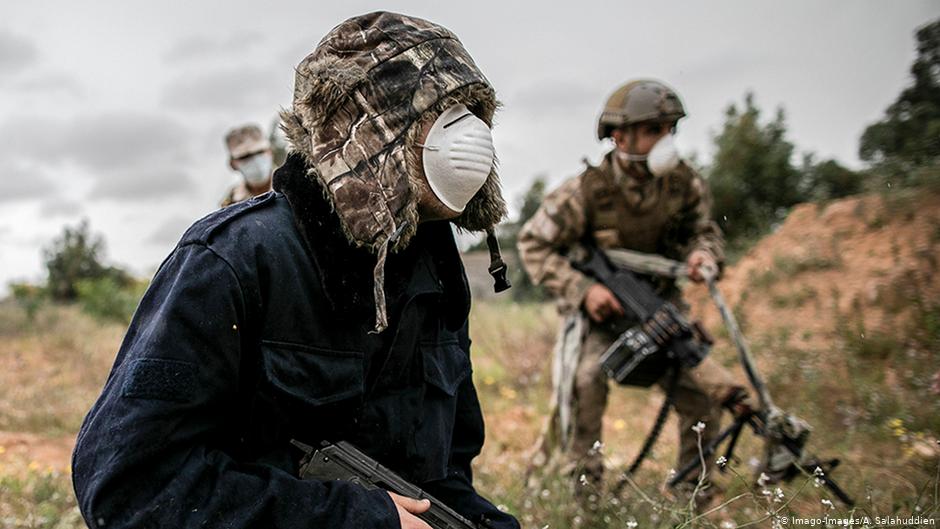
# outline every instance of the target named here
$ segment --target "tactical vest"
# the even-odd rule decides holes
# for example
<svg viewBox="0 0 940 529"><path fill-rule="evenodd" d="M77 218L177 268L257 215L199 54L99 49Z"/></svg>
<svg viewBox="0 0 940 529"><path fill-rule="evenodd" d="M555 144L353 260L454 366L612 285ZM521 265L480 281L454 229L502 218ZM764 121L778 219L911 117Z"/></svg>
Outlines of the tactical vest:
<svg viewBox="0 0 940 529"><path fill-rule="evenodd" d="M585 235L589 242L602 249L621 248L648 253L653 253L676 259L683 259L684 247L687 241L682 240L679 223L692 175L691 170L684 166L660 178L653 178L636 191L628 190L625 183L617 183L611 164L616 163L609 154L600 166L589 166L581 176L581 189L585 202L585 212L586 220ZM649 278L661 295L667 295L671 298L677 295L673 281L660 278Z"/></svg>

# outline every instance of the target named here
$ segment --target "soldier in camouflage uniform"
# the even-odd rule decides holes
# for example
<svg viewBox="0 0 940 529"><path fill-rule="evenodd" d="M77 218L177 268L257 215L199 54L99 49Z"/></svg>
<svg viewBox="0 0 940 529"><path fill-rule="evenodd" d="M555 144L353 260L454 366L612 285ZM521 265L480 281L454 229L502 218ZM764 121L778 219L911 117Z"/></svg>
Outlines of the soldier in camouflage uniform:
<svg viewBox="0 0 940 529"><path fill-rule="evenodd" d="M253 124L249 124L231 129L225 136L225 141L229 156L229 164L232 169L242 174L242 180L237 184L232 186L219 206L224 207L246 200L270 191L273 171L273 155L270 143L264 136L261 128Z"/></svg>
<svg viewBox="0 0 940 529"><path fill-rule="evenodd" d="M626 315L610 290L574 269L563 252L585 240L603 249L620 248L661 255L688 261L692 279L700 281L702 266L721 266L723 241L719 228L710 218L709 197L705 181L676 155L671 140L678 120L686 114L676 92L656 80L638 80L620 87L609 99L598 123L598 139L612 138L616 147L605 155L599 166L591 166L550 194L519 235L518 246L523 263L534 282L547 288L558 300L561 311L569 316L564 328L579 334L573 339L562 335L559 340L581 346L575 369L570 369L571 402L567 404L571 421L558 421L557 413L550 424L567 431L546 432L548 438L559 439L571 471L599 484L603 470L602 456L592 447L601 439L602 419L608 396L608 382L599 365L599 357L622 332L637 323ZM705 424L702 442L706 443L718 433L722 403L739 397L742 389L724 368L709 357L693 370L681 370L675 392L675 407L679 415L680 442L679 465L698 456L698 438L693 426L700 421ZM682 307L678 291L673 281L655 279L658 293ZM656 383L664 388L668 381L661 379Z"/></svg>

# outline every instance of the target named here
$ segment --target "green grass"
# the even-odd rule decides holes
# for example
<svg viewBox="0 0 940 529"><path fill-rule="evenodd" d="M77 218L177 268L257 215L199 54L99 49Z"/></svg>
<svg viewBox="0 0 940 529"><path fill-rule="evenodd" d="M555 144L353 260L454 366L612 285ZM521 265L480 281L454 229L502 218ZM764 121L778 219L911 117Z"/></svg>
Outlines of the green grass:
<svg viewBox="0 0 940 529"><path fill-rule="evenodd" d="M786 278L792 277L805 272L811 271L828 270L841 268L842 263L838 253L836 253L832 256L824 256L814 252L802 257L794 257L786 255L776 255L773 260L775 269Z"/></svg>
<svg viewBox="0 0 940 529"><path fill-rule="evenodd" d="M76 505L69 476L56 472L33 469L12 473L4 467L0 472L0 525L6 529L66 529L86 527Z"/></svg>
<svg viewBox="0 0 940 529"><path fill-rule="evenodd" d="M775 294L771 296L770 301L771 305L776 308L796 308L801 307L809 301L818 299L818 292L812 287L804 285L795 291L779 294Z"/></svg>

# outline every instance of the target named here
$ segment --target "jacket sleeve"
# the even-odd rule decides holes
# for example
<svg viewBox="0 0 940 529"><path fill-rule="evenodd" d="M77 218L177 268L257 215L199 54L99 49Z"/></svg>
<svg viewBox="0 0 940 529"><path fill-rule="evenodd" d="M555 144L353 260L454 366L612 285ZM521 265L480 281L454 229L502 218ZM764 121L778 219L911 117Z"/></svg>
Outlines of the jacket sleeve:
<svg viewBox="0 0 940 529"><path fill-rule="evenodd" d="M685 258L697 250L709 252L720 266L724 263L724 239L720 228L711 216L711 196L706 183L702 177L690 168L686 168L689 176L689 184L682 209L679 214L679 231L683 247L681 253Z"/></svg>
<svg viewBox="0 0 940 529"><path fill-rule="evenodd" d="M242 345L241 333L247 328L245 299L237 275L224 259L202 244L180 245L162 265L137 310L102 394L82 424L73 456L73 483L82 515L90 528L170 527L373 528L399 528L395 506L383 490L369 491L348 482L301 481L281 466L236 460L225 447L236 445L240 421Z"/></svg>
<svg viewBox="0 0 940 529"><path fill-rule="evenodd" d="M541 285L561 301L562 309L575 309L579 307L589 286L594 281L573 268L568 260L561 252L582 239L587 225L584 201L580 186L580 177L568 181L558 189L547 196L535 214L523 227L519 235L517 245L523 266L535 284Z"/></svg>
<svg viewBox="0 0 940 529"><path fill-rule="evenodd" d="M520 529L519 522L511 515L500 510L476 492L473 486L471 462L481 451L485 436L483 416L475 388L471 376L467 376L458 388L455 420L446 479L423 484L424 490L451 508L481 527L489 529ZM463 330L462 347L469 351L469 340Z"/></svg>

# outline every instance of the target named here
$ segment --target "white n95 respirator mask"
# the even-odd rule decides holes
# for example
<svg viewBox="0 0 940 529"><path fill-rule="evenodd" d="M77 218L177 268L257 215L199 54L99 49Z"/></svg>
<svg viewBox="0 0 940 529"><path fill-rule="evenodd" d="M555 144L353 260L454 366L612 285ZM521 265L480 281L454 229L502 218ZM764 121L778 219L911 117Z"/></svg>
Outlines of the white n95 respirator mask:
<svg viewBox="0 0 940 529"><path fill-rule="evenodd" d="M273 157L271 153L263 152L250 157L250 158L238 162L237 168L249 185L260 185L266 183L270 178L273 165Z"/></svg>
<svg viewBox="0 0 940 529"><path fill-rule="evenodd" d="M493 167L495 155L491 130L484 121L477 117L462 104L449 107L434 122L424 143L419 145L423 150L423 167L431 190L443 204L453 211L462 212L468 203L484 184Z"/></svg>
<svg viewBox="0 0 940 529"><path fill-rule="evenodd" d="M654 176L661 177L674 170L679 166L680 160L679 154L675 143L673 134L668 134L656 142L648 154L646 161L649 170Z"/></svg>

